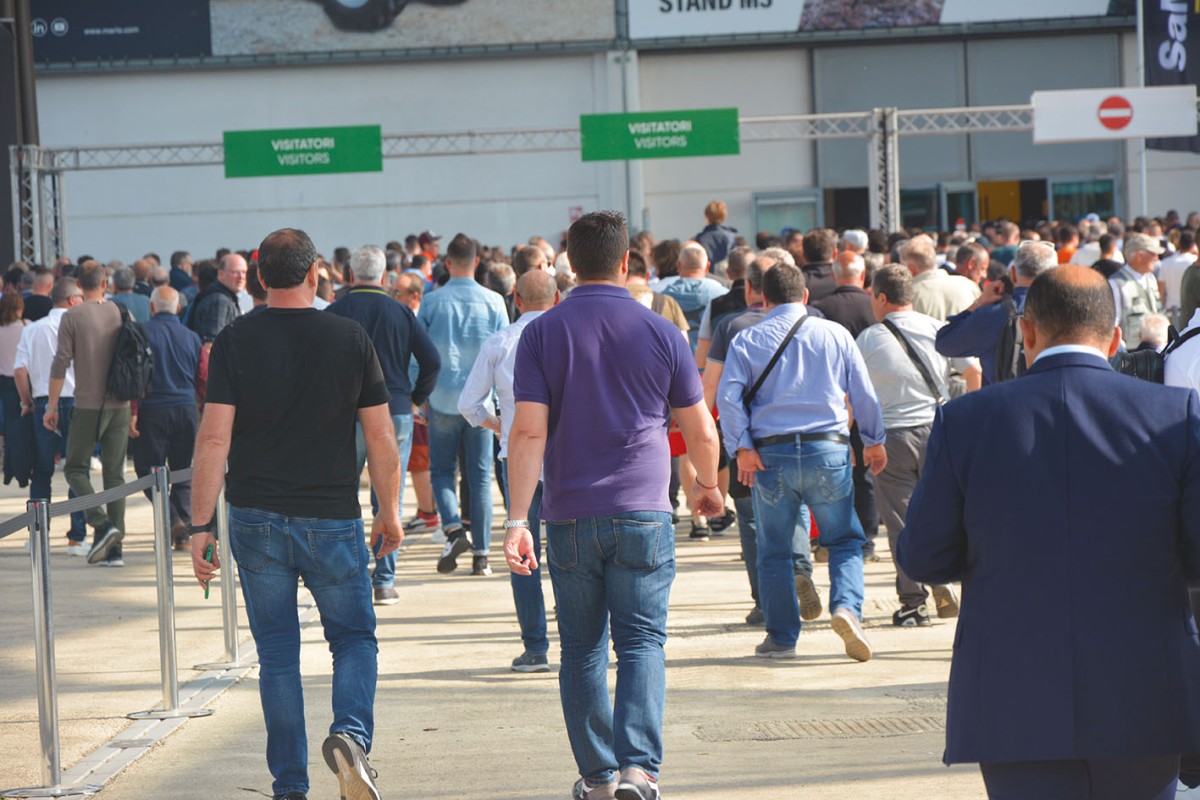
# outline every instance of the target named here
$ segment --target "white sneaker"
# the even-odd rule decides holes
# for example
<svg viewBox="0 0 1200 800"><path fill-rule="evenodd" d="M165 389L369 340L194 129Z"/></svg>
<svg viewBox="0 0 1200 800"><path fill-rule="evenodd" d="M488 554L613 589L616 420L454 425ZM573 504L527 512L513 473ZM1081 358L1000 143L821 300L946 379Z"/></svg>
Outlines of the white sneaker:
<svg viewBox="0 0 1200 800"><path fill-rule="evenodd" d="M431 535L431 541L435 544L444 544L447 540L444 530L440 526L434 530Z"/></svg>
<svg viewBox="0 0 1200 800"><path fill-rule="evenodd" d="M99 458L93 455L90 459L90 472L102 472L102 464Z"/></svg>
<svg viewBox="0 0 1200 800"><path fill-rule="evenodd" d="M86 557L88 553L88 548L82 543L71 542L67 545L66 554L73 557Z"/></svg>

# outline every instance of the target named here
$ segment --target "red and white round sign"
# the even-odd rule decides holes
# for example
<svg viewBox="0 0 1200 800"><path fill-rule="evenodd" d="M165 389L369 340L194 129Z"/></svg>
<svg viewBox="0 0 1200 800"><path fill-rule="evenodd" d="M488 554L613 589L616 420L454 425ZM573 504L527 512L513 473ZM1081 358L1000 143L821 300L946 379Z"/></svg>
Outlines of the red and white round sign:
<svg viewBox="0 0 1200 800"><path fill-rule="evenodd" d="M1129 125L1133 118L1133 107L1127 99L1118 95L1112 95L1102 101L1098 110L1098 115L1100 123L1109 130L1118 131L1123 129Z"/></svg>

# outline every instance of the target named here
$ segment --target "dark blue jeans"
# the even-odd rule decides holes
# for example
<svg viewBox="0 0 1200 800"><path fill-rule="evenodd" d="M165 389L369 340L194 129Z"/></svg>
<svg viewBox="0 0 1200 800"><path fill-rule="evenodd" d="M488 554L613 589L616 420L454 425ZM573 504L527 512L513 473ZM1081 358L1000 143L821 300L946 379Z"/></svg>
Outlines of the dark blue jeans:
<svg viewBox="0 0 1200 800"><path fill-rule="evenodd" d="M510 573L511 586L525 652L538 655L547 655L549 647L544 599L541 581L541 568L542 554L539 518L543 485L539 482L528 512L536 559L540 568L532 570L530 575L526 576ZM505 498L509 497L507 458L499 461Z"/></svg>
<svg viewBox="0 0 1200 800"><path fill-rule="evenodd" d="M65 442L69 431L74 409L74 398L59 398L59 424L57 432L47 430L41 423L47 407L48 397L34 398L34 424L35 458L30 493L30 499L51 499L51 483L55 467L55 456L65 454ZM73 542L83 542L86 537L86 517L84 511L70 514L71 525L67 537ZM75 493L68 488L68 498L75 498Z"/></svg>
<svg viewBox="0 0 1200 800"><path fill-rule="evenodd" d="M742 558L746 568L752 596L756 606L760 605L758 574L757 564L758 552L756 526L752 497L734 498L734 504L738 527ZM793 540L793 559L795 572L811 577L813 572L810 535L811 529L809 508L802 505Z"/></svg>
<svg viewBox="0 0 1200 800"><path fill-rule="evenodd" d="M411 414L392 415L394 432L400 460L400 480L397 500L398 506L403 495L404 483L413 442L413 418ZM397 558L397 551L393 551L385 556L378 556L383 544L382 538L372 546L376 559L375 569L372 578L372 586L376 588L385 588L394 586ZM363 469L367 461L367 448L361 424L356 423L356 438L357 474L361 475ZM373 485L370 491L372 513L377 516L379 505Z"/></svg>
<svg viewBox="0 0 1200 800"><path fill-rule="evenodd" d="M634 765L657 777L663 759L662 728L665 703L665 643L669 594L676 570L674 529L668 512L645 511L563 521L545 521L547 558L558 607L558 627L561 645L560 694L568 735L580 775L592 782L611 783L617 770ZM610 619L613 646L618 659L615 704L610 702L607 683Z"/></svg>
<svg viewBox="0 0 1200 800"><path fill-rule="evenodd" d="M298 581L301 577L316 601L333 660L332 705L334 718L329 733L341 731L353 737L369 752L373 736L373 709L377 677L376 621L367 569L368 558L362 519L336 520L288 517L273 512L230 506L231 545L239 570L248 620L257 648L260 666L260 696L267 732L267 760L275 795L308 791L308 754L300 664L300 635L297 604Z"/></svg>
<svg viewBox="0 0 1200 800"><path fill-rule="evenodd" d="M474 555L487 555L490 544L492 516L491 482L493 433L486 429L473 427L459 414L447 414L431 409L429 414L430 466L432 485L444 530L448 533L462 526L459 503L455 493L455 474L460 444L464 444L466 453L465 476L470 488L470 506L468 510Z"/></svg>

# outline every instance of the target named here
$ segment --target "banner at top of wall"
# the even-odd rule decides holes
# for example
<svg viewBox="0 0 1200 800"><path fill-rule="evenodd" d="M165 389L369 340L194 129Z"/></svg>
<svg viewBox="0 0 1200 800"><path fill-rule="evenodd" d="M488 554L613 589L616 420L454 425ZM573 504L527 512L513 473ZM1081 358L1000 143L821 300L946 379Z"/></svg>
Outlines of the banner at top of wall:
<svg viewBox="0 0 1200 800"><path fill-rule="evenodd" d="M735 155L741 153L737 108L723 108L637 113L580 115L582 161L593 161L704 156Z"/></svg>
<svg viewBox="0 0 1200 800"><path fill-rule="evenodd" d="M1154 3L1148 0L1143 5L1143 32L1145 56L1145 85L1150 86L1193 86L1200 94L1200 49L1197 45L1200 40L1200 3L1195 0L1163 0ZM1187 137L1150 139L1147 143L1147 148L1159 150L1200 152L1200 134Z"/></svg>
<svg viewBox="0 0 1200 800"><path fill-rule="evenodd" d="M343 173L382 171L382 138L380 125L293 129L224 131L225 177L232 178Z"/></svg>
<svg viewBox="0 0 1200 800"><path fill-rule="evenodd" d="M670 38L894 28L1052 19L1097 18L1134 14L1133 0L947 0L943 2L913 2L909 0L740 0L629 0L629 36L633 40Z"/></svg>

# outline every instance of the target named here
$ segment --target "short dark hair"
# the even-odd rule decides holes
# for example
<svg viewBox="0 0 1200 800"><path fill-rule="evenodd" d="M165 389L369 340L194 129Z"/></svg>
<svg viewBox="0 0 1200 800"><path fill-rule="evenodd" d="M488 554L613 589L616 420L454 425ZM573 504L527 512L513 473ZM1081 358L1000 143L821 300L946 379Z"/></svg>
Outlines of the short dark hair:
<svg viewBox="0 0 1200 800"><path fill-rule="evenodd" d="M1110 286L1100 273L1084 267L1064 266L1047 269L1032 282L1026 300L1024 314L1032 320L1046 337L1049 345L1080 337L1091 339L1107 340L1113 334L1116 311Z"/></svg>
<svg viewBox="0 0 1200 800"><path fill-rule="evenodd" d="M260 282L268 289L286 289L296 287L304 281L309 269L318 257L315 247L309 236L303 230L284 228L271 233L263 240L258 249L258 269Z"/></svg>
<svg viewBox="0 0 1200 800"><path fill-rule="evenodd" d="M251 262L248 267L245 286L247 292L254 300L265 301L267 298L267 293L259 277L259 271L257 262Z"/></svg>
<svg viewBox="0 0 1200 800"><path fill-rule="evenodd" d="M740 246L731 250L728 255L725 271L726 276L732 281L744 279L749 265L755 258L755 253L750 247Z"/></svg>
<svg viewBox="0 0 1200 800"><path fill-rule="evenodd" d="M106 278L106 274L104 266L93 260L89 260L80 265L77 275L78 283L81 289L85 291L95 291L101 288L105 284Z"/></svg>
<svg viewBox="0 0 1200 800"><path fill-rule="evenodd" d="M174 251L170 258L170 266L173 268L177 268L186 260L191 260L191 255L186 251Z"/></svg>
<svg viewBox="0 0 1200 800"><path fill-rule="evenodd" d="M202 291L212 285L217 279L217 265L215 261L209 259L205 259L193 265L193 273L199 290Z"/></svg>
<svg viewBox="0 0 1200 800"><path fill-rule="evenodd" d="M1110 233L1104 233L1099 238L1098 243L1101 253L1112 250L1116 246L1117 238L1116 236Z"/></svg>
<svg viewBox="0 0 1200 800"><path fill-rule="evenodd" d="M1188 250L1197 243L1197 232L1185 228L1181 230L1178 243L1177 250L1181 252Z"/></svg>
<svg viewBox="0 0 1200 800"><path fill-rule="evenodd" d="M763 259L760 258L753 261L747 269L745 278L747 283L754 292L762 293L763 289L763 283L766 273L772 268L766 265Z"/></svg>
<svg viewBox="0 0 1200 800"><path fill-rule="evenodd" d="M446 249L445 257L447 261L453 261L458 264L473 266L478 252L474 240L462 233L457 233L449 243Z"/></svg>
<svg viewBox="0 0 1200 800"><path fill-rule="evenodd" d="M803 238L803 253L806 263L826 263L832 261L837 249L838 236L834 230L827 228L820 228L809 231Z"/></svg>
<svg viewBox="0 0 1200 800"><path fill-rule="evenodd" d="M875 271L872 281L872 292L877 297L884 294L890 304L902 306L911 305L914 297L912 272L906 267L895 264L889 264Z"/></svg>
<svg viewBox="0 0 1200 800"><path fill-rule="evenodd" d="M647 278L649 275L649 268L642 253L634 248L629 251L628 274L629 277L638 277Z"/></svg>
<svg viewBox="0 0 1200 800"><path fill-rule="evenodd" d="M980 258L988 252L984 247L977 242L966 242L959 247L955 254L954 261L957 267L962 268L966 266L971 260Z"/></svg>
<svg viewBox="0 0 1200 800"><path fill-rule="evenodd" d="M55 283L51 293L51 300L54 305L58 305L80 294L76 279L66 277L64 278L59 278Z"/></svg>
<svg viewBox="0 0 1200 800"><path fill-rule="evenodd" d="M512 266L518 278L533 269L534 265L540 261L545 261L545 255L539 246L532 245L528 245L517 248L512 257Z"/></svg>
<svg viewBox="0 0 1200 800"><path fill-rule="evenodd" d="M567 236L567 252L573 270L580 280L602 280L616 277L619 273L620 265L629 249L629 237L624 217L616 211L598 211L584 215L570 226Z"/></svg>
<svg viewBox="0 0 1200 800"><path fill-rule="evenodd" d="M650 256L656 268L657 277L661 279L678 273L678 257L682 248L681 242L677 239L667 239L659 242L651 249Z"/></svg>
<svg viewBox="0 0 1200 800"><path fill-rule="evenodd" d="M803 301L806 288L806 281L803 272L800 268L783 262L775 264L763 277L763 294L768 303L776 306L788 303L798 303Z"/></svg>

